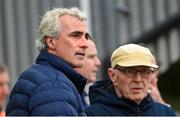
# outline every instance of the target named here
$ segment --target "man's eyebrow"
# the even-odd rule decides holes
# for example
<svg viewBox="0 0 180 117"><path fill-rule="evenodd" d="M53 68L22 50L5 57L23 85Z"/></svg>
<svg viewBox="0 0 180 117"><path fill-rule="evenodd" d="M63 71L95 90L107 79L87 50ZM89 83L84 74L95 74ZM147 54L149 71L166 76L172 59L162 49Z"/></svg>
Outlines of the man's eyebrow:
<svg viewBox="0 0 180 117"><path fill-rule="evenodd" d="M83 35L83 32L79 31L73 31L75 32L71 32L70 35L76 34L81 35Z"/></svg>

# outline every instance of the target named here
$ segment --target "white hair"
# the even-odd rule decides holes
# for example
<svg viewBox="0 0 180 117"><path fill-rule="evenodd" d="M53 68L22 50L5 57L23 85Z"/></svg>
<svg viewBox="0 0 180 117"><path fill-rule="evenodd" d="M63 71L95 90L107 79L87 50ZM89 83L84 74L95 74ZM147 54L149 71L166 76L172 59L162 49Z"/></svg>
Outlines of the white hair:
<svg viewBox="0 0 180 117"><path fill-rule="evenodd" d="M47 49L47 45L45 41L45 37L47 36L52 37L57 37L59 35L60 31L60 20L59 22L60 16L65 15L70 15L78 18L82 21L86 21L87 19L85 15L77 8L53 8L55 9L46 12L44 16L43 16L39 26L38 32L39 34L39 38L36 40L37 48L39 51L45 50Z"/></svg>

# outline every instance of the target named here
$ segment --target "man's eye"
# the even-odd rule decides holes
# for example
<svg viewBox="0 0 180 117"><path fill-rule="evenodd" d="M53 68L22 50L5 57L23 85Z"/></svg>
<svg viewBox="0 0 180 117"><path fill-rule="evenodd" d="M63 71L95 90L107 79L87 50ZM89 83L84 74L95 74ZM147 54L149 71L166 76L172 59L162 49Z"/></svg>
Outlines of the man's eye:
<svg viewBox="0 0 180 117"><path fill-rule="evenodd" d="M149 74L153 72L150 70L145 70L142 72L146 72L144 73Z"/></svg>
<svg viewBox="0 0 180 117"><path fill-rule="evenodd" d="M135 72L135 70L131 69L126 69L126 73L127 73L131 74Z"/></svg>
<svg viewBox="0 0 180 117"><path fill-rule="evenodd" d="M85 37L87 40L90 39L91 39L90 35L87 33L86 32Z"/></svg>

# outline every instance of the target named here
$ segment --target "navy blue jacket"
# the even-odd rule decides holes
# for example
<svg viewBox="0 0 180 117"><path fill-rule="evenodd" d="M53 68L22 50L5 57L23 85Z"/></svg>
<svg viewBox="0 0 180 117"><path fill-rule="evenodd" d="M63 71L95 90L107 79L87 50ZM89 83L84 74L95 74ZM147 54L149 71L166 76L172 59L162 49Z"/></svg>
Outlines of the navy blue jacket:
<svg viewBox="0 0 180 117"><path fill-rule="evenodd" d="M164 105L153 101L150 95L149 95L143 99L141 103L138 105L135 103L127 99L123 98L119 98L116 94L114 89L112 85L112 82L108 80L109 81L100 81L96 83L92 86L90 87L90 91L89 93L91 106L85 110L88 116L174 116L175 114L175 112L170 108Z"/></svg>
<svg viewBox="0 0 180 117"><path fill-rule="evenodd" d="M22 73L20 77L16 83L10 95L9 101L6 110L6 114L9 116L13 115L34 116L44 115L48 116L49 115L53 116L60 115L83 115L85 114L81 96L86 82L85 78L76 72L67 64L61 59L58 57L45 51L42 51L38 57L36 61L36 64L33 64L32 66Z"/></svg>

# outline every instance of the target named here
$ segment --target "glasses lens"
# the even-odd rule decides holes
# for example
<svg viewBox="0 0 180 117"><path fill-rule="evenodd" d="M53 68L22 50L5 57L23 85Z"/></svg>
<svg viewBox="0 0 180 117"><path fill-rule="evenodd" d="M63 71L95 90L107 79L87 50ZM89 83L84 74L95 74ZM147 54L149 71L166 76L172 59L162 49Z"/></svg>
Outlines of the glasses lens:
<svg viewBox="0 0 180 117"><path fill-rule="evenodd" d="M143 69L139 70L132 68L122 68L119 67L115 68L122 72L126 74L127 76L131 77L135 77L137 73L138 72L139 72L141 76L146 78L151 76L151 75L153 71L149 69Z"/></svg>
<svg viewBox="0 0 180 117"><path fill-rule="evenodd" d="M142 76L148 78L146 77L150 77L153 71L151 70L145 69L141 71L141 74Z"/></svg>
<svg viewBox="0 0 180 117"><path fill-rule="evenodd" d="M137 71L136 69L131 69L127 68L129 69L124 69L124 72L128 75L126 76L132 77L136 75Z"/></svg>

